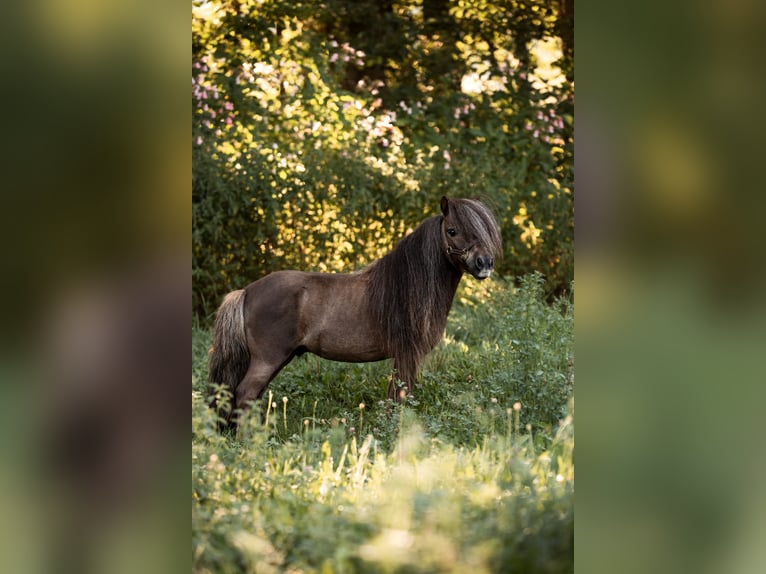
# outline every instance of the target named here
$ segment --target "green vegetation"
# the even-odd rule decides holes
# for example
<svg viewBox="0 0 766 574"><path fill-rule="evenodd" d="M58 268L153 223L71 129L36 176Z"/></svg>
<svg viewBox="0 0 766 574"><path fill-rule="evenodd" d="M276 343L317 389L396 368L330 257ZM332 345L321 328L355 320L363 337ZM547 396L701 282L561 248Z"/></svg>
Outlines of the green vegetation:
<svg viewBox="0 0 766 574"><path fill-rule="evenodd" d="M197 327L193 332L192 547L194 572L571 572L573 568L573 312L571 298L558 299L553 306L546 304L544 284L539 274L525 277L518 288L504 281L484 282L465 281L458 293L444 341L433 353L409 403L403 407L384 400L391 367L387 362L359 365L328 362L309 355L293 361L270 386L260 411L256 408L237 437L220 435L204 397L209 331Z"/></svg>

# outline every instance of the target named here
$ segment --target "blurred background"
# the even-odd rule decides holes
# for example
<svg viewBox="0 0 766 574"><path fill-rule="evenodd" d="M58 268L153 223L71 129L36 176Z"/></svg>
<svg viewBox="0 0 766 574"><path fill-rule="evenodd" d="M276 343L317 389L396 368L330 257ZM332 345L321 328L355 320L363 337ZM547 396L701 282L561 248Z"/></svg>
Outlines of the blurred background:
<svg viewBox="0 0 766 574"><path fill-rule="evenodd" d="M577 438L576 570L591 572L755 572L762 569L766 511L763 475L766 458L761 439L764 398L762 354L766 341L764 310L762 136L765 125L759 110L766 94L766 82L759 60L764 51L764 4L757 2L638 2L628 6L580 1L577 8L577 108L576 323L578 427Z"/></svg>
<svg viewBox="0 0 766 574"><path fill-rule="evenodd" d="M0 294L0 503L0 554L7 572L168 572L188 568L188 431L189 315L191 304L189 269L190 175L188 81L189 49L188 6L141 1L36 0L8 5L2 24L0 59L4 77L2 158L5 176L0 197L0 227L2 271Z"/></svg>

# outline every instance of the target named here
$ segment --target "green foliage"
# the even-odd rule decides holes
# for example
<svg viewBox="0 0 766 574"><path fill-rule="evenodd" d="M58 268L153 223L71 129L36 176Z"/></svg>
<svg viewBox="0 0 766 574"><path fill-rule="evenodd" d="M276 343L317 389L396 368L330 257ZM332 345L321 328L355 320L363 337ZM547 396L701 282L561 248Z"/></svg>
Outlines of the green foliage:
<svg viewBox="0 0 766 574"><path fill-rule="evenodd" d="M573 271L573 86L559 71L571 68L566 51L555 65L537 61L540 42L557 35L562 21L558 2L483 2L383 2L342 0L281 3L248 0L241 2L193 2L193 175L193 270L195 311L204 318L213 312L224 293L281 267L341 272L356 269L385 253L406 231L437 210L440 195L483 196L494 208L503 228L505 256L498 269L503 275L522 275L537 269L547 277L552 291L566 291Z"/></svg>
<svg viewBox="0 0 766 574"><path fill-rule="evenodd" d="M465 282L458 293L444 342L435 350L409 403L403 407L385 400L391 366L386 362L360 365L330 362L308 355L293 361L272 383L260 409L254 409L237 437L217 434L213 414L203 399L210 331L197 327L193 332L192 542L193 572L571 572L573 549L573 312L569 298L548 306L540 275L524 278L518 288L506 282Z"/></svg>

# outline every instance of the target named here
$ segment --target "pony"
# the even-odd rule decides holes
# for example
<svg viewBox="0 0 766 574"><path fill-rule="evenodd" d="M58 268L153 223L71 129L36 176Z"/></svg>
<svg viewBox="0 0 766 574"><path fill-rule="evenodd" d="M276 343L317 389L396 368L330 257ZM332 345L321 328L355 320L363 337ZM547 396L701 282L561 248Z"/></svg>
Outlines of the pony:
<svg viewBox="0 0 766 574"><path fill-rule="evenodd" d="M268 385L293 358L308 352L326 359L345 362L368 362L393 359L394 375L389 383L388 396L394 400L402 400L410 393L424 360L442 338L453 299L462 276L467 273L482 281L491 276L496 258L502 255L502 239L496 219L486 205L478 199L444 198L440 202L441 214L429 217L401 240L389 253L357 272L332 274L291 270L277 271L226 295L216 314L213 342L209 357L209 376L211 401L224 426L236 427L232 406L242 412L263 395ZM221 387L233 397L233 406L221 399Z"/></svg>

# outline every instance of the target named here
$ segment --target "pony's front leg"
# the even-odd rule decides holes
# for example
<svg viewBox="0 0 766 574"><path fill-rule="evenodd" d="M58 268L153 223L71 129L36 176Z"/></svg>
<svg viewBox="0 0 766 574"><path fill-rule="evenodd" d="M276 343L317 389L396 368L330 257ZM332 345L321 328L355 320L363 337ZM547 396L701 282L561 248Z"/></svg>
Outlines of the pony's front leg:
<svg viewBox="0 0 766 574"><path fill-rule="evenodd" d="M396 402L404 403L407 396L412 395L413 382L416 378L418 373L418 369L417 365L409 364L406 360L394 359L394 372L389 383L388 398Z"/></svg>
<svg viewBox="0 0 766 574"><path fill-rule="evenodd" d="M388 398L396 402L405 403L406 397L412 394L412 384L401 380L394 374L391 378L389 385Z"/></svg>

